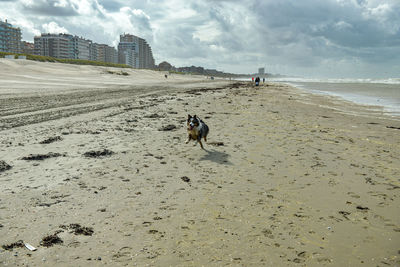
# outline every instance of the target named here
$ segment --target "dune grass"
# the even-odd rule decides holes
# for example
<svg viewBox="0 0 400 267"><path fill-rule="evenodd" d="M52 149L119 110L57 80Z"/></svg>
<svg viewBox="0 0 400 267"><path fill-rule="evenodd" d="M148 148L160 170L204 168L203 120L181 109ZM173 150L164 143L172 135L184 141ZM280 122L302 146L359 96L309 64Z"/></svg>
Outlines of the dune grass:
<svg viewBox="0 0 400 267"><path fill-rule="evenodd" d="M131 68L133 67L123 64L119 64L106 62L94 61L78 59L61 59L47 56L43 56L27 54L20 54L4 52L0 52L0 58L4 58L7 55L14 55L14 58L18 58L18 56L27 56L25 57L29 60L44 62L54 62L71 64L84 65L104 66L108 67L127 68Z"/></svg>

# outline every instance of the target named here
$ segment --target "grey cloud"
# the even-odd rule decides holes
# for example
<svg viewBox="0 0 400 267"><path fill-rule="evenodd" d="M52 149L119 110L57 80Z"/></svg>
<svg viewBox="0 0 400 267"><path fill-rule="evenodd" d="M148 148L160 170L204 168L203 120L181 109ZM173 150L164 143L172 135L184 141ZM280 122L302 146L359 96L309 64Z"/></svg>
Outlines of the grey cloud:
<svg viewBox="0 0 400 267"><path fill-rule="evenodd" d="M216 3L211 7L201 2L196 2L189 5L193 10L197 11L201 15L180 21L176 21L173 26L169 28L165 27L158 35L158 39L162 39L165 41L162 45L158 43L156 48L172 52L175 59L186 59L191 58L197 62L201 62L202 58L210 61L216 59L223 61L224 56L221 52L210 49L210 46L215 46L224 49L231 61L236 53L243 49L243 36L237 32L239 27L231 22L229 14L222 12L224 8L220 2ZM200 26L207 25L211 22L221 32L216 40L206 41L194 38L194 34ZM171 49L171 47L178 47L178 49ZM236 16L236 14L231 15Z"/></svg>
<svg viewBox="0 0 400 267"><path fill-rule="evenodd" d="M102 6L107 10L111 12L114 12L119 10L123 5L120 1L110 0L98 0L98 3Z"/></svg>
<svg viewBox="0 0 400 267"><path fill-rule="evenodd" d="M230 31L234 25L233 25L227 21L227 18L222 15L220 11L220 7L219 9L215 8L211 8L209 12L209 18L212 20L216 21L220 27L223 31Z"/></svg>
<svg viewBox="0 0 400 267"><path fill-rule="evenodd" d="M69 1L66 7L59 6L55 5L59 2L55 0L36 0L31 4L21 3L22 7L23 5L24 12L27 12L40 15L55 16L74 16L78 15L74 7Z"/></svg>
<svg viewBox="0 0 400 267"><path fill-rule="evenodd" d="M397 45L400 39L399 34L390 34L385 29L385 25L381 25L374 20L365 18L362 14L363 10L359 8L339 5L337 2L329 1L319 2L306 0L302 1L293 2L289 5L278 1L273 2L267 1L261 5L258 14L261 23L267 27L281 31L291 31L293 36L298 36L297 32L311 36L309 37L321 36L336 44L348 47L365 47L395 44ZM391 12L390 21L396 21L400 24L400 4ZM346 23L349 27L342 28L337 27L338 23ZM297 38L292 38L290 42L296 42Z"/></svg>
<svg viewBox="0 0 400 267"><path fill-rule="evenodd" d="M159 41L158 42L157 47L162 50L160 52L166 55L170 54L174 58L187 59L191 57L207 57L207 51L204 47L199 40L193 37L194 27L186 25L177 25L174 27L172 27L159 34L157 37Z"/></svg>
<svg viewBox="0 0 400 267"><path fill-rule="evenodd" d="M392 23L395 29L400 23L400 10L399 5L394 5L385 18L373 17L366 17L364 13L366 1L358 1L358 5L349 6L351 2L342 5L335 1L315 1L306 0L302 1L264 1L255 10L258 19L257 32L263 33L255 39L259 49L265 52L270 60L278 60L276 55L280 55L290 65L301 67L309 67L318 66L320 62L327 59L340 60L344 58L356 58L367 63L384 62L395 58L400 59L400 36L399 31L388 31L388 23Z"/></svg>
<svg viewBox="0 0 400 267"><path fill-rule="evenodd" d="M147 40L147 42L151 42L153 39L153 35L152 30L149 19L147 16L139 14L137 15L135 14L131 16L131 22L137 32L138 33L132 32L132 34L140 35L139 36Z"/></svg>
<svg viewBox="0 0 400 267"><path fill-rule="evenodd" d="M97 2L99 1L93 1L91 5L93 10L95 11L97 17L101 18L102 19L106 19L106 16L101 9L101 5Z"/></svg>

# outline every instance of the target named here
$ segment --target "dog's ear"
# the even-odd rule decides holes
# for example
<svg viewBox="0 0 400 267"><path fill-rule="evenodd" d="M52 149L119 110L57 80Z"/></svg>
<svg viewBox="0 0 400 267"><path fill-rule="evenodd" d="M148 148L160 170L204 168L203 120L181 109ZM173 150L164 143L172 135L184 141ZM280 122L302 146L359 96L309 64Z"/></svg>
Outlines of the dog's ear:
<svg viewBox="0 0 400 267"><path fill-rule="evenodd" d="M194 115L194 118L197 118L197 115Z"/></svg>
<svg viewBox="0 0 400 267"><path fill-rule="evenodd" d="M188 114L188 120L192 117L190 116L192 115Z"/></svg>

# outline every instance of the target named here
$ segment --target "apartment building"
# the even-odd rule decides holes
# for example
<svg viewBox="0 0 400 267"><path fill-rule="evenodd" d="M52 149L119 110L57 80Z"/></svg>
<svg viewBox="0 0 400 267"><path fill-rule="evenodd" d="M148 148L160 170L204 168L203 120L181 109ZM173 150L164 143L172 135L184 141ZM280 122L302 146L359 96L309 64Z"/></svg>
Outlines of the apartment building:
<svg viewBox="0 0 400 267"><path fill-rule="evenodd" d="M77 59L90 60L90 49L91 41L80 37L62 33L58 34L42 33L41 36L34 36L34 54L38 55L47 56L63 59Z"/></svg>
<svg viewBox="0 0 400 267"><path fill-rule="evenodd" d="M151 48L148 44L145 39L129 34L120 35L120 42L118 46L119 63L129 65L135 68L154 68L155 64Z"/></svg>
<svg viewBox="0 0 400 267"><path fill-rule="evenodd" d="M118 45L118 62L121 64L125 64L130 66L134 68L139 68L139 48L137 44L133 42L120 42Z"/></svg>
<svg viewBox="0 0 400 267"><path fill-rule="evenodd" d="M89 46L89 56L90 60L95 61L103 61L99 59L99 44L92 42L91 42Z"/></svg>
<svg viewBox="0 0 400 267"><path fill-rule="evenodd" d="M48 56L62 59L66 59L73 58L73 47L72 40L73 36L68 34L43 34L42 32L41 36L34 36L34 55Z"/></svg>
<svg viewBox="0 0 400 267"><path fill-rule="evenodd" d="M92 42L93 41L85 39L82 37L74 36L72 37L73 57L74 59L91 60L92 60L91 57L90 49Z"/></svg>
<svg viewBox="0 0 400 267"><path fill-rule="evenodd" d="M46 34L42 33L41 36L36 36L34 39L34 54L38 55L49 56L64 59L77 59L97 61L113 63L118 63L118 54L116 49L105 44L98 44L82 37L75 36L68 34ZM131 58L127 61L133 64Z"/></svg>
<svg viewBox="0 0 400 267"><path fill-rule="evenodd" d="M3 52L17 53L21 53L21 32L20 28L16 28L14 27L9 23L8 23L6 19L4 22L0 20L0 51Z"/></svg>
<svg viewBox="0 0 400 267"><path fill-rule="evenodd" d="M105 44L96 44L97 46L97 61L99 61L111 63L118 63L118 54L117 50L113 47L109 46Z"/></svg>
<svg viewBox="0 0 400 267"><path fill-rule="evenodd" d="M105 62L116 63L118 63L118 53L116 49L114 47L106 46L105 49Z"/></svg>

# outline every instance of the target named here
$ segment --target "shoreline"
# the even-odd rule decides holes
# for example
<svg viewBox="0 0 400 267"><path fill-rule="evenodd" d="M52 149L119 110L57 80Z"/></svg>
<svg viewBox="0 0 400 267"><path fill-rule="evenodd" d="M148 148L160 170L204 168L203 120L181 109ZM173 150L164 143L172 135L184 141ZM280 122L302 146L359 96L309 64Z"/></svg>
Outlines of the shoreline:
<svg viewBox="0 0 400 267"><path fill-rule="evenodd" d="M246 266L276 266L299 265L316 266L393 265L400 264L398 250L400 237L399 190L400 165L399 122L388 118L382 119L344 114L336 110L347 103L339 103L322 96L301 93L298 89L280 84L265 84L257 88L248 83L233 84L228 81L208 81L186 77L171 78L166 86L162 74L146 73L154 79L152 85L139 70L137 76L119 77L105 76L106 80L137 84L123 89L107 85L107 90L90 88L84 84L79 89L83 95L69 93L77 89L68 87L47 91L52 94L49 98L38 85L42 99L30 98L31 106L20 97L14 99L17 108L8 110L15 120L30 122L29 116L40 100L47 99L46 106L34 112L55 117L51 120L0 130L1 145L0 158L13 168L0 172L0 246L14 243L21 239L37 248L37 252L17 247L10 250L0 249L0 265L69 266L73 265L190 266L219 266L223 265ZM200 116L211 128L205 151L184 142L186 137L185 120L188 114ZM63 242L49 247L40 244L45 236L56 235ZM357 104L349 110L375 115ZM69 102L69 112L57 114L57 105L67 106ZM41 160L22 159L31 155L50 156ZM95 70L91 75L98 83L103 79ZM81 106L98 108L81 110Z"/></svg>
<svg viewBox="0 0 400 267"><path fill-rule="evenodd" d="M335 94L323 91L317 92L313 90L308 88L304 88L291 84L287 84L288 86L293 87L297 89L302 93L311 95L325 99L328 104L324 107L329 108L336 111L335 112L341 113L354 116L358 116L373 119L379 120L381 119L386 120L386 119L395 121L400 122L400 113L389 109L388 106L381 104L364 103L361 101L356 101L345 97L339 94Z"/></svg>
<svg viewBox="0 0 400 267"><path fill-rule="evenodd" d="M317 83L302 83L288 84L305 91L314 94L325 95L329 97L337 98L341 101L344 101L363 106L377 113L382 113L382 115L390 117L397 120L400 120L400 84L381 84L359 83L327 83L319 82ZM379 95L376 93L379 91Z"/></svg>
<svg viewBox="0 0 400 267"><path fill-rule="evenodd" d="M297 88L302 91L313 94L321 95L342 101L350 102L350 104L355 104L365 106L370 109L388 116L394 119L400 120L400 79L395 79L377 80L374 82L369 79L304 79L288 78L287 80L283 79L273 79L267 79L268 83L285 84Z"/></svg>

